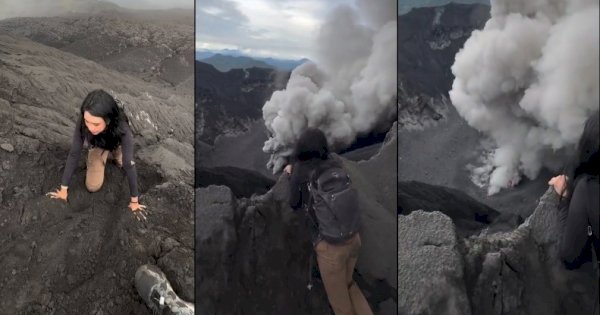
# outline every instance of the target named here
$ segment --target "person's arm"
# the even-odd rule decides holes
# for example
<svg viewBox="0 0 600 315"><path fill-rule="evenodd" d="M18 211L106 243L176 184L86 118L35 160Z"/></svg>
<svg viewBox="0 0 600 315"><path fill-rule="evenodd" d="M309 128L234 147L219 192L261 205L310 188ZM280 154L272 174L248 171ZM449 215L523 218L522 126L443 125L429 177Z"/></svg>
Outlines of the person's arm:
<svg viewBox="0 0 600 315"><path fill-rule="evenodd" d="M137 179L137 173L134 160L134 146L133 135L129 127L125 125L125 132L123 136L121 144L122 148L123 158L123 169L125 170L128 181L130 191L131 201L133 203L137 203L139 195Z"/></svg>
<svg viewBox="0 0 600 315"><path fill-rule="evenodd" d="M292 168L292 172L289 178L289 204L292 209L296 210L302 207L302 188L304 184L305 186L304 180L301 175L295 164Z"/></svg>
<svg viewBox="0 0 600 315"><path fill-rule="evenodd" d="M562 228L562 233L560 240L559 254L567 269L576 269L586 262L587 255L584 251L588 239L587 230L588 223L587 216L587 180L584 178L577 183L572 194L568 209L561 209L559 218Z"/></svg>
<svg viewBox="0 0 600 315"><path fill-rule="evenodd" d="M61 189L68 189L69 184L72 177L77 166L81 153L83 145L83 139L81 133L81 126L82 122L80 118L76 124L75 129L73 135L70 151L68 155L66 164L61 181Z"/></svg>

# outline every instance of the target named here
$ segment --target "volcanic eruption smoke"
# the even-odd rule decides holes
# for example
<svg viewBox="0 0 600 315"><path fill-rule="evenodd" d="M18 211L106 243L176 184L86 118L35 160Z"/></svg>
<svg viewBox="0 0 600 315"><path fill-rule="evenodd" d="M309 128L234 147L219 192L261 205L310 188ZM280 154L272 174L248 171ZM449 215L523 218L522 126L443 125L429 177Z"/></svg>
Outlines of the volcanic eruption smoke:
<svg viewBox="0 0 600 315"><path fill-rule="evenodd" d="M285 90L276 91L263 107L263 118L271 136L264 144L263 151L272 155L267 166L275 173L282 169L292 151L293 145L303 131L310 127L320 128L327 136L330 146L337 150L349 146L359 135L368 133L379 128L387 128L396 113L396 44L397 40L395 0L376 1L360 0L356 3L357 9L347 6L339 6L330 13L320 29L317 41L317 57L319 64L308 62L294 69Z"/></svg>
<svg viewBox="0 0 600 315"><path fill-rule="evenodd" d="M488 195L519 182L522 174L535 179L542 167L555 168L556 162L565 158L565 152L572 151L582 131L585 120L593 110L599 107L599 0L492 0L491 15L483 30L474 32L457 55L452 70L455 78L450 95L452 102L461 116L472 126L492 138L497 146L488 165L481 169L490 169Z"/></svg>

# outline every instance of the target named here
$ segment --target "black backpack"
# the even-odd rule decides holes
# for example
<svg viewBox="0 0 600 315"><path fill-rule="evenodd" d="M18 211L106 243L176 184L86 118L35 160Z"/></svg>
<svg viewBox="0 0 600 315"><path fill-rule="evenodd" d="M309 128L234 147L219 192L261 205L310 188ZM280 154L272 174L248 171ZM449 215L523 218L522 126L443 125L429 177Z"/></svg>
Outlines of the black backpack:
<svg viewBox="0 0 600 315"><path fill-rule="evenodd" d="M309 209L313 210L320 235L325 240L331 243L341 243L353 237L359 230L361 224L358 194L351 181L346 171L341 166L333 166L321 170L318 168L311 173L309 178L308 187L310 196Z"/></svg>

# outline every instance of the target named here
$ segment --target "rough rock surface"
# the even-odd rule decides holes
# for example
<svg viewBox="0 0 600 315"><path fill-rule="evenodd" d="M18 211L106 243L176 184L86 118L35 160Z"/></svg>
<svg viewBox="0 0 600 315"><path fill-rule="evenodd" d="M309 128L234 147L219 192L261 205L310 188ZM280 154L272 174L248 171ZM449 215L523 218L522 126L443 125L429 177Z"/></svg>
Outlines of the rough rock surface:
<svg viewBox="0 0 600 315"><path fill-rule="evenodd" d="M407 215L398 215L398 314L471 314L463 279L463 269L462 258L457 250L457 238L454 226L450 218L439 212L424 212L419 210Z"/></svg>
<svg viewBox="0 0 600 315"><path fill-rule="evenodd" d="M195 100L197 108L196 119L196 138L200 141L213 145L216 137L220 135L233 135L246 132L254 121L262 119L262 107L275 90L284 88L289 78L289 72L280 71L262 68L234 69L227 72L220 72L211 65L196 60L196 79Z"/></svg>
<svg viewBox="0 0 600 315"><path fill-rule="evenodd" d="M0 21L0 32L28 38L39 43L56 48L98 63L106 67L150 81L171 86L179 86L190 96L193 91L193 77L194 41L192 40L194 32L194 18L192 10L130 10L113 5L109 8L99 9L50 17L11 18Z"/></svg>
<svg viewBox="0 0 600 315"><path fill-rule="evenodd" d="M313 251L303 213L294 213L288 205L288 195L286 179L283 175L267 193L246 198L235 198L231 190L224 186L212 186L196 189L196 249L196 273L196 299L199 308L210 314L329 314L329 307L323 287L319 280L313 276L314 287L308 292L309 260ZM395 188L395 178L392 171L395 161L395 137L391 136L373 160L358 163L342 159L354 183L361 193L360 202L364 210L361 235L363 244L355 274L356 279L376 314L395 314L397 309L396 244L396 212L395 195L386 192Z"/></svg>
<svg viewBox="0 0 600 315"><path fill-rule="evenodd" d="M0 266L0 310L12 314L147 314L148 310L137 294L133 283L135 271L142 264L157 264L168 276L177 292L184 299L193 300L193 193L191 168L193 164L192 137L193 132L192 97L180 96L176 91L104 67L96 63L23 38L0 34L0 143L10 143L14 150L0 150ZM123 102L132 124L136 145L136 163L142 203L148 206L151 212L145 224L138 223L127 208L129 197L127 181L123 171L112 164L107 165L105 183L100 192L89 194L85 188L84 152L69 189L69 203L52 200L44 194L57 188L63 171L79 106L87 93L96 88L106 89ZM170 166L169 160L188 172L175 172Z"/></svg>
<svg viewBox="0 0 600 315"><path fill-rule="evenodd" d="M398 218L399 264L399 313L405 314L591 314L597 299L598 281L590 262L576 271L565 270L558 257L558 240L560 233L558 217L558 197L551 188L539 200L539 205L525 222L510 232L475 235L465 238L457 237L450 219L438 212L430 213L419 211ZM416 293L442 287L430 294L436 303L431 303L426 299L418 300Z"/></svg>

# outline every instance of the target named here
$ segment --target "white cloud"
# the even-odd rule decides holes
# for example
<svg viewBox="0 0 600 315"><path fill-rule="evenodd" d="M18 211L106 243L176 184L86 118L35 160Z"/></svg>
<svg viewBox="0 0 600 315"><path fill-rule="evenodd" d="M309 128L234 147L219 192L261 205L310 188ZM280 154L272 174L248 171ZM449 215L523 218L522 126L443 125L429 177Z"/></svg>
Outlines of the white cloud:
<svg viewBox="0 0 600 315"><path fill-rule="evenodd" d="M197 47L202 48L218 47L239 50L252 55L286 58L292 58L313 57L314 53L314 41L318 34L318 30L326 14L335 6L339 4L352 4L354 0L339 0L331 1L307 0L282 1L268 0L196 0L196 18L197 24L196 39Z"/></svg>

